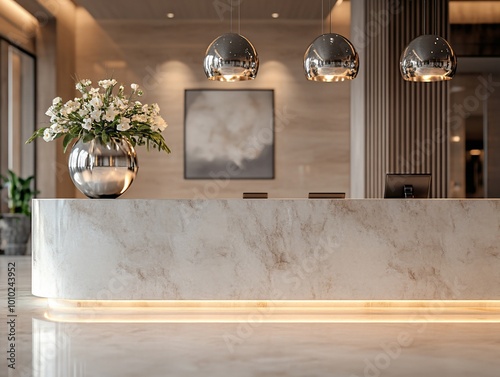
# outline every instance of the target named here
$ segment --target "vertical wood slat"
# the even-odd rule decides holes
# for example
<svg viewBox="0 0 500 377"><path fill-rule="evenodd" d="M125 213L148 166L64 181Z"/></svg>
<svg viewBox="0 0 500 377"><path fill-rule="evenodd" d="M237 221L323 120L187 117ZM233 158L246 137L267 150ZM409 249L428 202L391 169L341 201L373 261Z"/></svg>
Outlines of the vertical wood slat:
<svg viewBox="0 0 500 377"><path fill-rule="evenodd" d="M449 104L448 82L424 83L404 82L399 71L399 62L402 51L411 40L422 34L436 33L448 39L448 5L446 0L438 0L437 12L431 7L424 9L421 1L400 2L399 11L391 13L395 4L390 0L366 0L365 24L369 25L378 22L379 31L375 33L367 27L368 42L366 46L366 69L365 84L366 88L365 143L366 152L365 157L365 186L366 198L383 197L385 173L432 173L431 197L446 197L448 183L447 172L448 160L447 125L446 116ZM389 15L389 24L381 23L380 14ZM437 27L434 31L434 17L437 17ZM425 32L423 26L424 17L427 23Z"/></svg>

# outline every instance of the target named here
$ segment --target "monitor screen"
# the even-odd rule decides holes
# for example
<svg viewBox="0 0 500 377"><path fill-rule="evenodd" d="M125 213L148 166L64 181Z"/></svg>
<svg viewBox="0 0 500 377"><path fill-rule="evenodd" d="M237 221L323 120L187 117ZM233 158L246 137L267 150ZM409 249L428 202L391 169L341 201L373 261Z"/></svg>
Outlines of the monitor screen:
<svg viewBox="0 0 500 377"><path fill-rule="evenodd" d="M386 174L385 189L384 198L430 198L430 190L431 174Z"/></svg>

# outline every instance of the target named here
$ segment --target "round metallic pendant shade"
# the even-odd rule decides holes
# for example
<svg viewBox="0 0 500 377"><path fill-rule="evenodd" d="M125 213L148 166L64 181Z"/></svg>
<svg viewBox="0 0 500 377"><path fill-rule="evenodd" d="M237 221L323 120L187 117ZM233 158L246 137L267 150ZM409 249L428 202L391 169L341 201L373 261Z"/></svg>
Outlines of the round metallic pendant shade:
<svg viewBox="0 0 500 377"><path fill-rule="evenodd" d="M215 39L208 47L204 61L204 70L206 75L209 80L223 81L230 82L255 79L259 66L258 56L255 48L249 40L240 34L234 33L226 33Z"/></svg>
<svg viewBox="0 0 500 377"><path fill-rule="evenodd" d="M305 74L308 80L316 81L329 82L341 81L354 79L358 73L359 63L358 55L354 47L349 40L341 35L332 33L323 34L314 40L307 50L304 57L304 66Z"/></svg>
<svg viewBox="0 0 500 377"><path fill-rule="evenodd" d="M428 82L449 80L455 75L457 64L457 60L453 50L448 42L443 38L436 35L421 35L410 42L403 52L400 62L400 68L402 76L406 81L423 82Z"/></svg>

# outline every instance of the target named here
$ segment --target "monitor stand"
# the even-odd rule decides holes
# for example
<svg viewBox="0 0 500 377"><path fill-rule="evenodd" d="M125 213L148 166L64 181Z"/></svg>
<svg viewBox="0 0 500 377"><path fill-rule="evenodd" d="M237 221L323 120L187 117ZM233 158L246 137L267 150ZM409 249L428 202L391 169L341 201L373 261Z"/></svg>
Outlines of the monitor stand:
<svg viewBox="0 0 500 377"><path fill-rule="evenodd" d="M404 198L414 198L413 187L413 185L404 185Z"/></svg>

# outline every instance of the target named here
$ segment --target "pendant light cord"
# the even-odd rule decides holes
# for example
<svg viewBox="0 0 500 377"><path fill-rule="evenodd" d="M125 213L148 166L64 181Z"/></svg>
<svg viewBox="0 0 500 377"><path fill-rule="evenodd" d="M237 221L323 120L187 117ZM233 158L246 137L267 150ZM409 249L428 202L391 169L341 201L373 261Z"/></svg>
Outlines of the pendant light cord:
<svg viewBox="0 0 500 377"><path fill-rule="evenodd" d="M332 32L332 15L331 0L329 0L329 9L328 7L329 15L329 31L331 35Z"/></svg>
<svg viewBox="0 0 500 377"><path fill-rule="evenodd" d="M230 0L230 30L232 34L233 31L233 0Z"/></svg>
<svg viewBox="0 0 500 377"><path fill-rule="evenodd" d="M438 30L437 19L437 0L434 0L434 34L437 35L438 33L437 28Z"/></svg>
<svg viewBox="0 0 500 377"><path fill-rule="evenodd" d="M424 0L423 5L424 5L423 20L423 30L422 34L426 34L428 33L427 28L427 21L426 12L428 11L427 6L427 2L428 1Z"/></svg>
<svg viewBox="0 0 500 377"><path fill-rule="evenodd" d="M322 0L321 3L321 19L322 21L321 26L322 24L321 34L324 34L324 0Z"/></svg>
<svg viewBox="0 0 500 377"><path fill-rule="evenodd" d="M238 4L238 34L241 34L240 27L241 22L240 18L240 14L241 4L242 1L240 0Z"/></svg>

